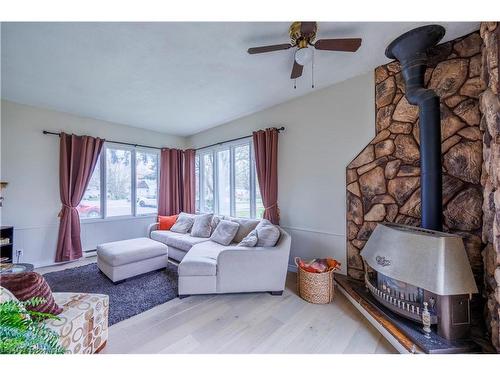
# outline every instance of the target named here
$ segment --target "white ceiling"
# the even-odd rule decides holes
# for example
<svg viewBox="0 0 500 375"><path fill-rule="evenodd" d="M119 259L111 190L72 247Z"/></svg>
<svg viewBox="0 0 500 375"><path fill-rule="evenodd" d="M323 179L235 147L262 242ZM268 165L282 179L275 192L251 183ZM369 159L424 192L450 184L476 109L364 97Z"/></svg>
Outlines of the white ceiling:
<svg viewBox="0 0 500 375"><path fill-rule="evenodd" d="M193 23L2 23L1 50L2 98L25 104L49 108L78 115L184 136L190 135L305 94L312 91L310 67L305 67L303 77L297 81L297 89L293 90L293 82L289 78L293 57L292 50L250 56L246 53L247 47L288 42L288 23L277 22ZM383 55L386 45L403 32L426 23L319 23L318 38L363 37L362 47L355 53L317 51L315 55L315 90L366 72L389 60ZM479 28L479 23L441 23L447 30L445 41L468 33Z"/></svg>

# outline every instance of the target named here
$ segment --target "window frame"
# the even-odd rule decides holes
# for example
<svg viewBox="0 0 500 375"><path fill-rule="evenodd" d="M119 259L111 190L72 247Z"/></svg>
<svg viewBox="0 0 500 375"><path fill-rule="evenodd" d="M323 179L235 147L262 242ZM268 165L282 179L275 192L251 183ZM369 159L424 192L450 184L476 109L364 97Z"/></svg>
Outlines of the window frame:
<svg viewBox="0 0 500 375"><path fill-rule="evenodd" d="M212 213L216 215L221 215L219 211L219 185L219 169L218 152L221 151L229 150L230 170L230 217L236 217L236 208L235 195L236 191L235 182L235 148L242 146L249 146L249 162L250 174L249 178L250 192L249 196L250 200L250 217L247 219L256 219L256 198L257 180L255 163L253 139L250 137L243 139L222 143L196 151L196 157L199 157L199 176L196 188L199 193L199 204L196 208L196 213ZM213 166L213 185L214 197L213 212L204 212L199 209L204 206L205 197L202 190L203 186L205 173L203 160L205 154L212 154Z"/></svg>
<svg viewBox="0 0 500 375"><path fill-rule="evenodd" d="M100 217L94 218L90 218L80 217L80 221L86 223L121 220L135 218L156 217L159 212L153 213L137 214L137 171L136 167L137 157L137 151L147 153L156 154L158 158L157 169L156 173L157 177L156 198L157 196L157 209L158 207L160 170L161 164L160 150L145 147L116 144L112 142L105 142L103 146L99 157L100 175ZM131 160L130 164L131 172L131 214L127 215L107 216L107 171L106 167L107 151L109 149L131 151Z"/></svg>

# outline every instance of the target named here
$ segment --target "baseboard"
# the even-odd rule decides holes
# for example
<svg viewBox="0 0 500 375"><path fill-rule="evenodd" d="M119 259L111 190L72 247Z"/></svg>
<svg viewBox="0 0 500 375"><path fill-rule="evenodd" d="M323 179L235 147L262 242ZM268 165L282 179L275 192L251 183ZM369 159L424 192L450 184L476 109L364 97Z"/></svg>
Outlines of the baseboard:
<svg viewBox="0 0 500 375"><path fill-rule="evenodd" d="M61 262L50 261L46 262L34 262L33 265L35 269L40 268L51 267L49 266L63 265L76 262L83 259L87 258L96 257L96 252L91 253L86 255L85 251L82 257L82 258L76 260Z"/></svg>
<svg viewBox="0 0 500 375"><path fill-rule="evenodd" d="M83 257L86 258L90 257L97 256L97 250L95 249L91 249L93 250L87 250L83 251Z"/></svg>
<svg viewBox="0 0 500 375"><path fill-rule="evenodd" d="M289 264L288 267L288 271L290 272L297 273L297 266L294 264Z"/></svg>

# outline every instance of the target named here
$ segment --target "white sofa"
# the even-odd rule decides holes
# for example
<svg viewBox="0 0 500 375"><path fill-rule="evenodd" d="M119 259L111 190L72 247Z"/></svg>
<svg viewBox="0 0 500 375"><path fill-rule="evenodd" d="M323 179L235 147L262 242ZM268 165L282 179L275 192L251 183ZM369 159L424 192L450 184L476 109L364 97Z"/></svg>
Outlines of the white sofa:
<svg viewBox="0 0 500 375"><path fill-rule="evenodd" d="M267 292L280 295L284 289L291 243L291 238L289 234L280 228L280 237L275 247L241 247L234 243L227 246L221 245L206 238L192 237L190 233L182 234L164 230L157 230L157 222L150 227L150 238L163 243L167 245L169 257L181 263L178 268L179 278L179 297L183 297L196 294L234 293L247 292Z"/></svg>

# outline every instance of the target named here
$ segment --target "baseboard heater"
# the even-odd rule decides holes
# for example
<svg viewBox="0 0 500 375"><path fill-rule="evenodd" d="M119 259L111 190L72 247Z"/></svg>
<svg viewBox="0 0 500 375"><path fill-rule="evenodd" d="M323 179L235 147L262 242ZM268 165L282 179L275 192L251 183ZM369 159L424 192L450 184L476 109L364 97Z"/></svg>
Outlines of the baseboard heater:
<svg viewBox="0 0 500 375"><path fill-rule="evenodd" d="M83 255L85 258L92 257L97 255L97 249L92 249L88 250L85 250L83 251Z"/></svg>

